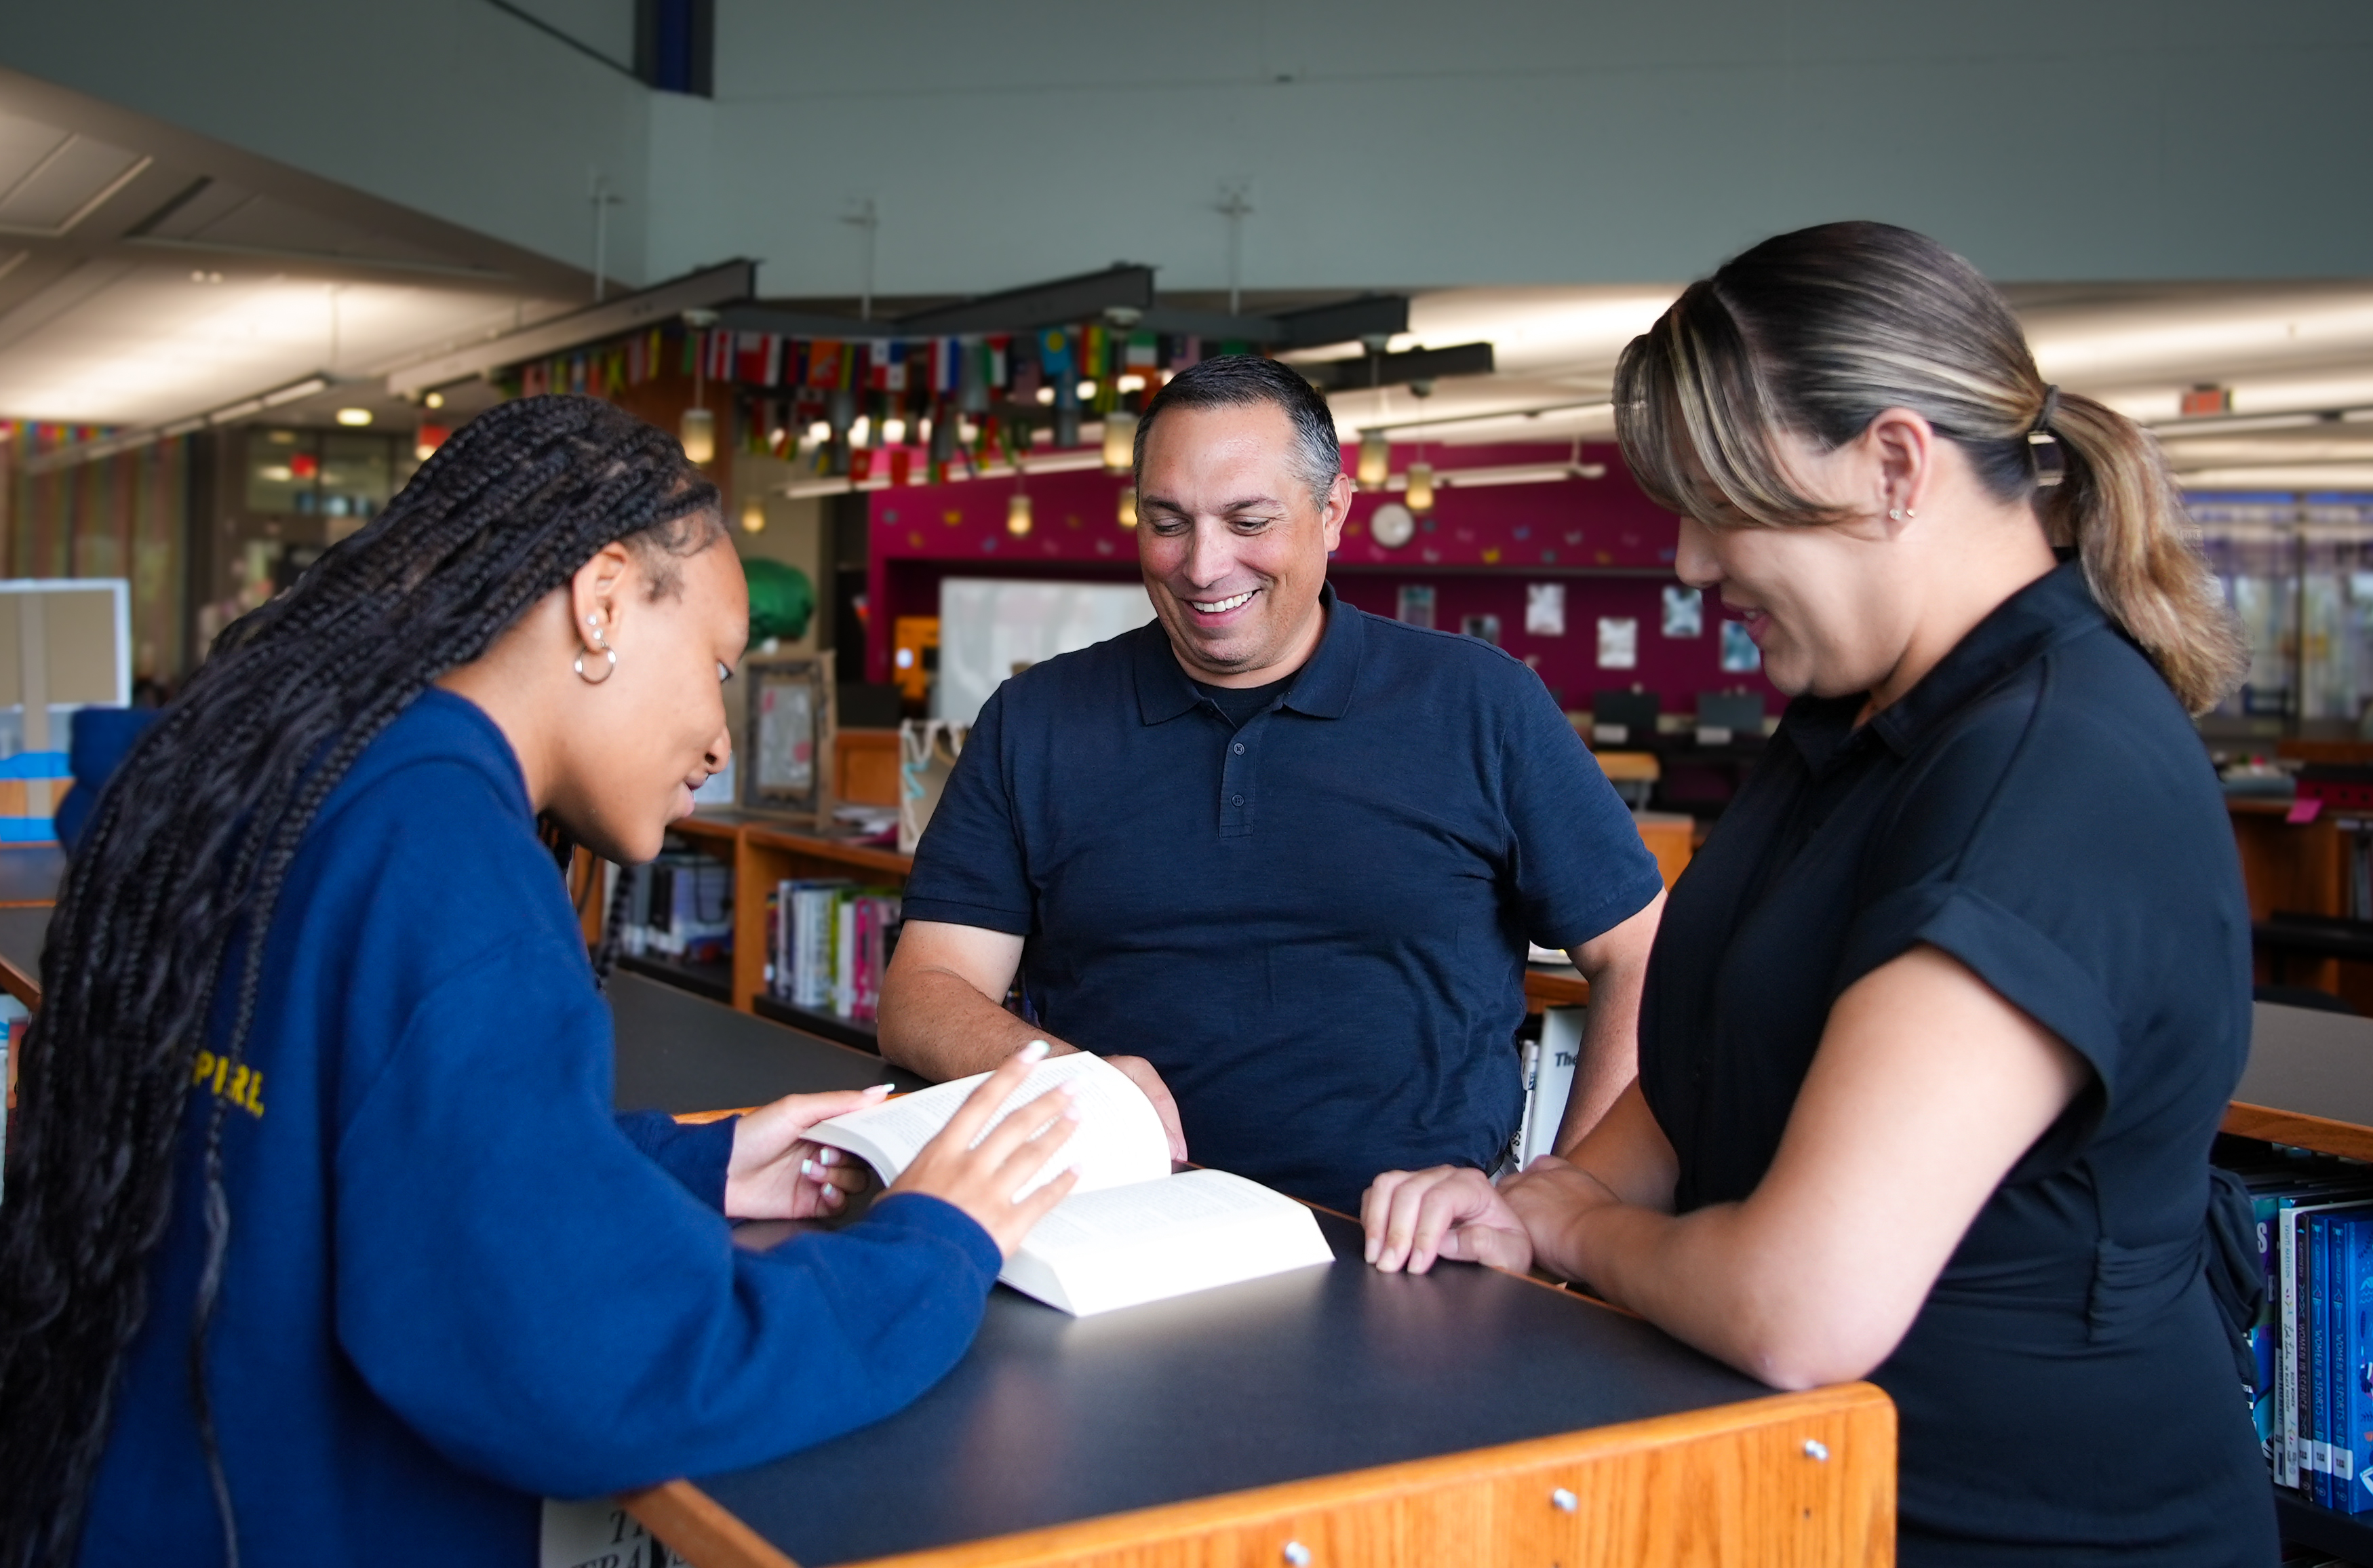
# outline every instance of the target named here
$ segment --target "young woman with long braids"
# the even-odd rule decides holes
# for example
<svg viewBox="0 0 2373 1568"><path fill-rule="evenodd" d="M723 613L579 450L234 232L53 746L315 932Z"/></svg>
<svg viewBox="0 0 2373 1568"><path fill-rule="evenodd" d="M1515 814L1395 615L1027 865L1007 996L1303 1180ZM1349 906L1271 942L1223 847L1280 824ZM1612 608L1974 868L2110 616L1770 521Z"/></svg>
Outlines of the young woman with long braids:
<svg viewBox="0 0 2373 1568"><path fill-rule="evenodd" d="M609 1015L539 820L615 861L647 860L727 750L720 682L743 647L747 595L710 486L668 437L594 400L551 396L502 404L454 435L371 525L328 553L293 590L235 625L106 788L61 895L42 965L44 1000L27 1044L0 1242L0 1563L357 1562L419 1549L447 1562L532 1562L541 1495L585 1496L763 1459L881 1417L929 1387L967 1347L1000 1258L1071 1180L1013 1198L1069 1133L1062 1106L1009 1118L975 1151L966 1145L1027 1069L1011 1061L863 1221L761 1253L733 1248L725 1217L794 1217L835 1211L861 1179L800 1137L815 1121L863 1103L857 1094L798 1096L712 1129L611 1115Z"/></svg>
<svg viewBox="0 0 2373 1568"><path fill-rule="evenodd" d="M1624 455L1647 491L1682 516L1677 571L1742 617L1790 705L1764 759L1671 894L1649 968L1637 1081L1593 1133L1496 1190L1479 1173L1443 1169L1380 1177L1365 1201L1372 1260L1422 1270L1442 1256L1575 1278L1730 1363L1784 1388L1872 1376L1900 1410L1900 1562L1921 1564L2272 1564L2276 1551L2270 1488L2239 1386L2224 1246L2238 1218L2206 1155L2250 1040L2249 918L2221 793L2186 711L2209 708L2241 676L2245 652L2148 438L2112 409L2043 383L2009 308L1965 261L1906 229L1855 222L1778 236L1691 287L1620 359L1614 397Z"/></svg>

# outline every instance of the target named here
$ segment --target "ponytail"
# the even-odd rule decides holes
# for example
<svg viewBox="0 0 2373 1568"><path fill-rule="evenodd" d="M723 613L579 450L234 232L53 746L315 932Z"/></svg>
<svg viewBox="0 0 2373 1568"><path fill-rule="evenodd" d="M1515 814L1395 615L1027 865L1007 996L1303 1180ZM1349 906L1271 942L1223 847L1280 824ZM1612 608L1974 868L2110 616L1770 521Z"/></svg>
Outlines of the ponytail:
<svg viewBox="0 0 2373 1568"><path fill-rule="evenodd" d="M2069 452L2065 483L2045 493L2044 520L2055 543L2075 546L2092 595L2102 609L2145 650L2187 709L2196 714L2213 708L2244 678L2250 660L2247 642L2203 554L2192 539L2180 498L2154 442L2133 421L2093 399L2063 392L2048 430Z"/></svg>
<svg viewBox="0 0 2373 1568"><path fill-rule="evenodd" d="M2094 600L2145 652L2188 710L2204 712L2238 685L2248 668L2247 644L2188 528L2180 500L2151 440L2134 423L2098 402L2045 386L2009 305L1968 263L1928 238L1890 225L1851 221L1806 228L1762 242L1689 287L1620 357L1613 391L1619 441L1636 479L1658 504L1703 519L1745 517L1751 526L1809 526L1837 521L1836 512L1796 491L1771 442L1778 430L1796 431L1831 451L1855 439L1883 409L1912 409L1965 452L1978 479L1997 500L2032 504L2054 544L2076 548Z"/></svg>

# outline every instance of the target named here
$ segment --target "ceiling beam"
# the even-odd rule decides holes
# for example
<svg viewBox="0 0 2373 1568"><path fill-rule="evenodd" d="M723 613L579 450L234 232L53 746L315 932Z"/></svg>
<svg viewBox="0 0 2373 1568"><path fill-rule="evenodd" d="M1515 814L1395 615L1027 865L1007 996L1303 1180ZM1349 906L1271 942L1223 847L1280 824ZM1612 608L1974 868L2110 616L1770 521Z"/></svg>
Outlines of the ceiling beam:
<svg viewBox="0 0 2373 1568"><path fill-rule="evenodd" d="M895 325L900 335L929 336L1015 330L1102 319L1114 312L1126 312L1132 322L1154 305L1153 268L1122 263L1104 271L982 296L955 304L924 310L898 319Z"/></svg>
<svg viewBox="0 0 2373 1568"><path fill-rule="evenodd" d="M1336 392L1425 381L1449 377L1490 375L1494 370L1493 345L1484 342L1434 349L1419 349L1397 354L1374 355L1296 366L1320 392Z"/></svg>
<svg viewBox="0 0 2373 1568"><path fill-rule="evenodd" d="M1277 313L1274 319L1282 334L1275 342L1280 348L1308 347L1344 342L1385 338L1408 332L1409 300L1405 296L1368 295L1347 300Z"/></svg>
<svg viewBox="0 0 2373 1568"><path fill-rule="evenodd" d="M486 341L415 362L392 372L386 380L390 393L408 397L447 384L485 375L525 361L614 338L678 319L687 310L711 309L748 298L755 286L756 263L736 260Z"/></svg>

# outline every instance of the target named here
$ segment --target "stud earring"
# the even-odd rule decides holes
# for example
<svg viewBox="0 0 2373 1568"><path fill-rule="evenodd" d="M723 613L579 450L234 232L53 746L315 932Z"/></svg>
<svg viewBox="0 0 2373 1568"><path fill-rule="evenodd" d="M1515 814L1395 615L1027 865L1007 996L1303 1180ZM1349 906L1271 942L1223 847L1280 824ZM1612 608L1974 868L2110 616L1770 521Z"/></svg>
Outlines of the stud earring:
<svg viewBox="0 0 2373 1568"><path fill-rule="evenodd" d="M1903 516L1908 519L1916 519L1917 515L1916 509L1905 508L1903 510Z"/></svg>
<svg viewBox="0 0 2373 1568"><path fill-rule="evenodd" d="M1901 508L1890 508L1888 516L1891 521L1902 521L1905 515Z"/></svg>
<svg viewBox="0 0 2373 1568"><path fill-rule="evenodd" d="M605 661L600 666L601 674L588 673L584 653L580 653L572 663L573 672L589 685L602 685L614 672L617 661L614 650L607 646L598 618L588 616L588 623L594 647L591 650Z"/></svg>

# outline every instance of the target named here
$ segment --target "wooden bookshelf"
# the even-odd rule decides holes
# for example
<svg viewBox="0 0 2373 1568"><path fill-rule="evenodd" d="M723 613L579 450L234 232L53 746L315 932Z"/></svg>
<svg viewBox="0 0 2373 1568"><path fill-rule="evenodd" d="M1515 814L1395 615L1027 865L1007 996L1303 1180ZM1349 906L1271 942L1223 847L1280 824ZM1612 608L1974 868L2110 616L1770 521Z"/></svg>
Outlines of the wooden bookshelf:
<svg viewBox="0 0 2373 1568"><path fill-rule="evenodd" d="M764 891L783 880L839 877L902 887L912 870L912 857L879 846L856 844L762 819L743 818L737 824L734 856L736 873L734 962L731 1005L750 1012L765 989L765 970L768 959ZM856 1021L834 1018L831 1022L845 1028Z"/></svg>

